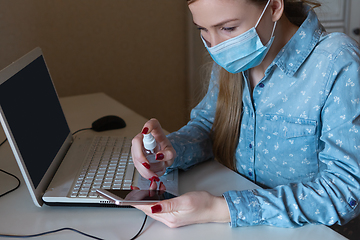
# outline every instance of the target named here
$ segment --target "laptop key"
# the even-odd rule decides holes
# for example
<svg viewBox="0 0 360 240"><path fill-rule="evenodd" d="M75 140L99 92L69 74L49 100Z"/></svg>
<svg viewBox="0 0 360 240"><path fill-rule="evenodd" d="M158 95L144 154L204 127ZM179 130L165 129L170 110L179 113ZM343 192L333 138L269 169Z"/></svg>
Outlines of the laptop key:
<svg viewBox="0 0 360 240"><path fill-rule="evenodd" d="M126 170L125 174L124 181L132 181L133 177L134 168L134 164L131 164L129 163Z"/></svg>

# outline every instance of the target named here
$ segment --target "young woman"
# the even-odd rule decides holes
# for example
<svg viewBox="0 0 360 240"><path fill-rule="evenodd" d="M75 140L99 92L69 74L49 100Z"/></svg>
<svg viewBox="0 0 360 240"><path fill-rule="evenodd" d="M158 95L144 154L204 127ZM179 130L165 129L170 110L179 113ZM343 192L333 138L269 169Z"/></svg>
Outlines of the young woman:
<svg viewBox="0 0 360 240"><path fill-rule="evenodd" d="M195 24L200 30L202 39L214 61L208 92L202 101L192 110L190 122L178 131L165 136L158 121L153 119L144 124L143 133L151 132L160 144L162 150L156 154L160 165L168 171L175 168L186 169L200 162L215 158L226 166L260 185L262 189L243 191L229 191L220 196L213 196L206 192L191 192L170 200L163 201L153 206L136 206L147 214L171 227L208 222L229 222L232 226L269 225L281 227L296 227L308 223L332 225L345 223L359 214L360 188L360 53L357 43L342 33L326 33L311 7L311 1L269 0L190 0L188 4ZM149 170L149 163L142 153L142 135L140 132L133 140L132 152L134 164L142 176L153 180L150 188L156 188L157 173Z"/></svg>

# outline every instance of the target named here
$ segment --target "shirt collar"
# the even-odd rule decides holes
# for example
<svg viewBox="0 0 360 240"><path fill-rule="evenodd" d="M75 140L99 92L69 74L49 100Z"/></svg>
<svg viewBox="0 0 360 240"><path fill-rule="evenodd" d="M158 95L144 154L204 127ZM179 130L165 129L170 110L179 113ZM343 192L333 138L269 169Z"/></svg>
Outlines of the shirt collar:
<svg viewBox="0 0 360 240"><path fill-rule="evenodd" d="M310 9L307 17L294 35L278 54L271 65L277 65L286 75L293 76L308 56L313 50L319 41L321 35L324 30L323 26L320 23L314 11ZM268 68L270 71L271 67Z"/></svg>

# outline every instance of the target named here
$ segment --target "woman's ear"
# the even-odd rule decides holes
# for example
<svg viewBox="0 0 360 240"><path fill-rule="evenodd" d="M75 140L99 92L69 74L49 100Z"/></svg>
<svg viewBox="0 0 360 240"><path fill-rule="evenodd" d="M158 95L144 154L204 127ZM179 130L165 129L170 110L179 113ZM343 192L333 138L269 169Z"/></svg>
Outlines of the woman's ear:
<svg viewBox="0 0 360 240"><path fill-rule="evenodd" d="M270 6L272 15L272 19L274 23L275 22L279 20L283 14L284 10L284 0L272 0L272 3L271 1Z"/></svg>

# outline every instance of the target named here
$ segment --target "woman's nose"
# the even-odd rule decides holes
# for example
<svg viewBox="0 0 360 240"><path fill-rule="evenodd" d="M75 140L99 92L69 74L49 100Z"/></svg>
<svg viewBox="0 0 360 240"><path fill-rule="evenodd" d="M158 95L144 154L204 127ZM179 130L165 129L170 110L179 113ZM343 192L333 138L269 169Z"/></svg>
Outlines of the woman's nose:
<svg viewBox="0 0 360 240"><path fill-rule="evenodd" d="M203 37L204 40L207 45L207 47L211 47L215 46L223 41L221 40L220 39L220 38L216 36L212 36L208 39L207 39Z"/></svg>

